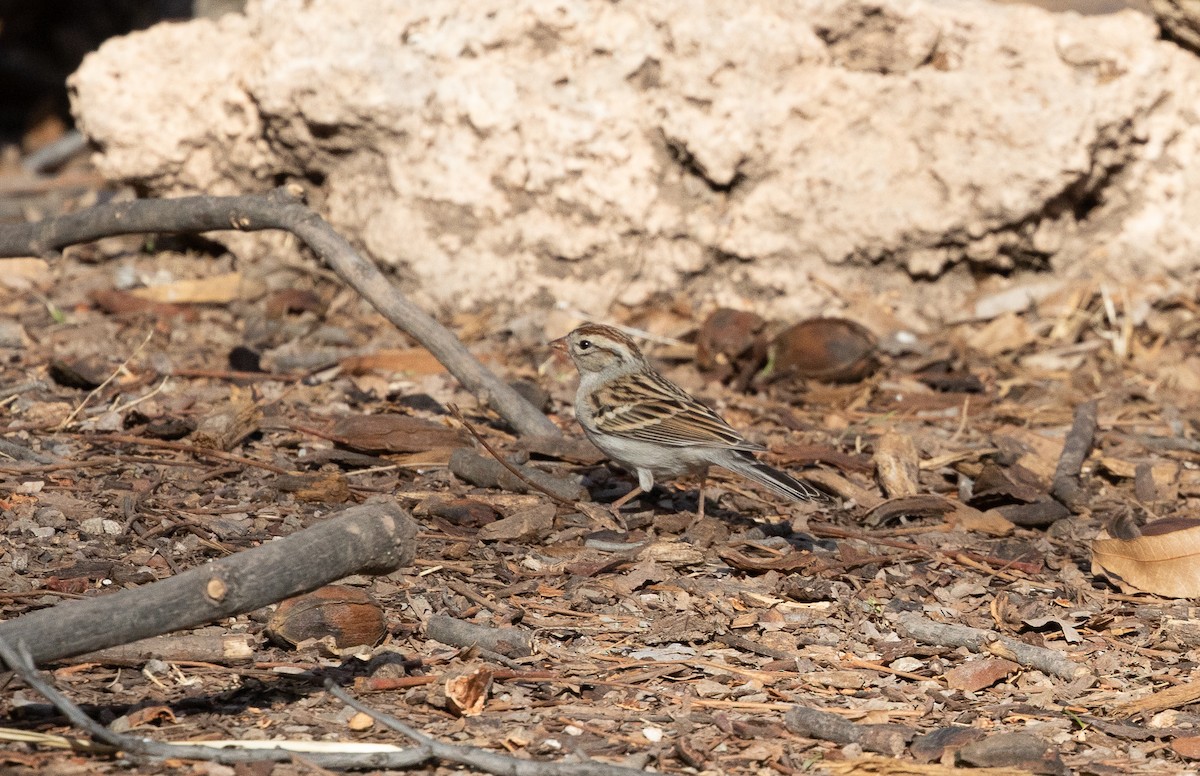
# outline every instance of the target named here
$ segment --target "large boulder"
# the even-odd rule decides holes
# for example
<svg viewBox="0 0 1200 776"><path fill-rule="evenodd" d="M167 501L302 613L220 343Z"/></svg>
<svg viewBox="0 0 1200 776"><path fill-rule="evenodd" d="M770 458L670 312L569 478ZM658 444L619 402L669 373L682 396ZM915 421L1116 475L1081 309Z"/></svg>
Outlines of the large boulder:
<svg viewBox="0 0 1200 776"><path fill-rule="evenodd" d="M1056 15L1030 6L921 0L665 0L647 4L578 0L431 0L385 4L367 0L263 0L243 14L160 26L105 43L71 79L74 111L104 173L156 195L259 192L285 180L303 180L330 221L377 260L394 266L424 301L447 307L561 302L599 312L614 301L635 304L663 291L790 314L821 306L829 290L806 280L812 272L868 286L939 276L958 264L981 270L1191 274L1200 262L1199 60L1158 36L1153 19L1132 11L1106 16ZM242 236L237 249L248 253L259 238Z"/></svg>

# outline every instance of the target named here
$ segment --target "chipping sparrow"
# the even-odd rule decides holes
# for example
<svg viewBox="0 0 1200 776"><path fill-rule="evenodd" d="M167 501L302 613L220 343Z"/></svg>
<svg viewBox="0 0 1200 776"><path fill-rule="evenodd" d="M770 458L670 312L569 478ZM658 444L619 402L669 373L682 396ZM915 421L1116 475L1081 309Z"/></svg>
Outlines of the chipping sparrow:
<svg viewBox="0 0 1200 776"><path fill-rule="evenodd" d="M757 460L752 453L767 448L746 440L720 416L656 372L630 338L611 327L588 323L549 344L570 356L581 376L574 409L577 419L592 442L615 462L637 474L639 486L612 504L615 510L652 487L656 478L673 478L693 473L701 475L698 519L704 516L704 478L710 465L721 467L758 482L774 492L797 501L822 499L824 495L813 487Z"/></svg>

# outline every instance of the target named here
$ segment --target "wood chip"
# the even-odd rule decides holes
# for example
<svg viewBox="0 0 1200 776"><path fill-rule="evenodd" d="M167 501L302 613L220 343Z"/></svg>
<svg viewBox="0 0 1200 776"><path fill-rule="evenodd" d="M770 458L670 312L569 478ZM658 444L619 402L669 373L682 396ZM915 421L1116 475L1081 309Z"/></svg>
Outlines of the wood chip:
<svg viewBox="0 0 1200 776"><path fill-rule="evenodd" d="M888 431L876 441L874 460L877 476L884 492L892 499L917 495L920 490L919 478L920 458L912 436Z"/></svg>

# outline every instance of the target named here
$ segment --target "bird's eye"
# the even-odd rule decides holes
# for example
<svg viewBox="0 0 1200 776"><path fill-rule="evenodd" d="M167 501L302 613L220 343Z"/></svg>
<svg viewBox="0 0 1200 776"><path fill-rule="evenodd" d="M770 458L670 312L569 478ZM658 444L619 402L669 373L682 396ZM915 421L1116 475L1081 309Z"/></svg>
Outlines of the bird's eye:
<svg viewBox="0 0 1200 776"><path fill-rule="evenodd" d="M578 348L582 351L589 350L592 346L591 340L581 340L578 344Z"/></svg>

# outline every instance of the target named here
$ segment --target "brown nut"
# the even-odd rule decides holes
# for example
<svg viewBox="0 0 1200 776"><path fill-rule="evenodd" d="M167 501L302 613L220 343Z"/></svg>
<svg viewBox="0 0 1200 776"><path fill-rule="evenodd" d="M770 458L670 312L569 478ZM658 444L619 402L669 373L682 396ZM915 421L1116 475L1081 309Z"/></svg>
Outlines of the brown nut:
<svg viewBox="0 0 1200 776"><path fill-rule="evenodd" d="M696 360L698 368L706 372L715 372L722 381L732 375L741 374L746 367L756 371L765 357L760 336L766 321L754 313L725 308L721 308L710 315L701 326L697 336Z"/></svg>
<svg viewBox="0 0 1200 776"><path fill-rule="evenodd" d="M289 647L311 639L319 639L331 636L339 649L378 643L387 632L386 619L382 608L370 595L360 589L339 585L330 585L309 593L283 601L270 619L267 628L267 635Z"/></svg>
<svg viewBox="0 0 1200 776"><path fill-rule="evenodd" d="M877 368L876 339L866 328L853 321L837 318L816 318L800 322L781 332L770 344L768 354L769 373L763 376L769 380L797 377L833 382L855 382L869 375Z"/></svg>

